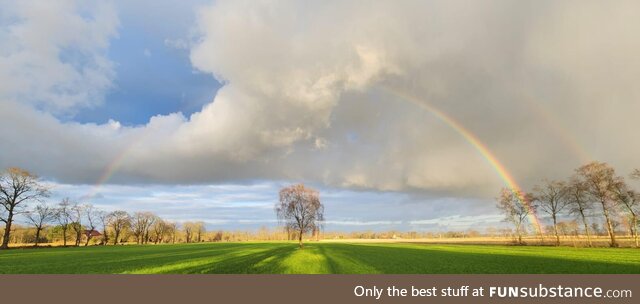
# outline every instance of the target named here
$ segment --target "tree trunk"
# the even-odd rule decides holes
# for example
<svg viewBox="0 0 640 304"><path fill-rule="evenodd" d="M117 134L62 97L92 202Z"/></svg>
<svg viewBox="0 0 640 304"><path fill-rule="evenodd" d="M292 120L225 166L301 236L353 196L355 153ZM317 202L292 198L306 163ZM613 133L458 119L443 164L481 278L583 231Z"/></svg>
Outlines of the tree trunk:
<svg viewBox="0 0 640 304"><path fill-rule="evenodd" d="M301 229L299 233L299 246L302 250L303 246L303 239L302 241L303 235L303 230Z"/></svg>
<svg viewBox="0 0 640 304"><path fill-rule="evenodd" d="M35 243L34 247L38 247L40 235L40 233L42 229L43 228L37 227L36 228Z"/></svg>
<svg viewBox="0 0 640 304"><path fill-rule="evenodd" d="M88 246L89 243L91 238L91 233L90 231L88 235L87 233L87 238L84 246L86 246L84 247ZM92 229L91 231L93 231Z"/></svg>
<svg viewBox="0 0 640 304"><path fill-rule="evenodd" d="M605 217L606 220L608 233L610 237L611 241L610 243L610 247L617 247L618 245L615 238L615 232L613 228L613 226L609 217L609 213L607 208L606 207L606 202L601 200L601 204L603 209L603 213Z"/></svg>
<svg viewBox="0 0 640 304"><path fill-rule="evenodd" d="M119 233L120 235L119 231L115 230L117 231L114 231L114 242L113 244L114 246L117 245L119 237Z"/></svg>
<svg viewBox="0 0 640 304"><path fill-rule="evenodd" d="M557 219L555 213L552 217L553 221L554 232L556 239L556 246L560 246L560 239L557 226Z"/></svg>
<svg viewBox="0 0 640 304"><path fill-rule="evenodd" d="M62 229L63 233L63 246L66 247L67 245L67 228L64 228L64 225Z"/></svg>
<svg viewBox="0 0 640 304"><path fill-rule="evenodd" d="M9 212L7 219L3 236L2 245L0 245L0 249L7 249L10 237L11 226L12 226L13 209L10 209Z"/></svg>
<svg viewBox="0 0 640 304"><path fill-rule="evenodd" d="M640 247L638 236L638 220L636 215L634 214L632 214L632 229L633 235L635 242L635 246L636 248Z"/></svg>
<svg viewBox="0 0 640 304"><path fill-rule="evenodd" d="M580 212L584 227L588 242L588 246L590 247L594 246L592 244L590 233L588 228L588 224L587 223L586 218L583 211L581 209Z"/></svg>

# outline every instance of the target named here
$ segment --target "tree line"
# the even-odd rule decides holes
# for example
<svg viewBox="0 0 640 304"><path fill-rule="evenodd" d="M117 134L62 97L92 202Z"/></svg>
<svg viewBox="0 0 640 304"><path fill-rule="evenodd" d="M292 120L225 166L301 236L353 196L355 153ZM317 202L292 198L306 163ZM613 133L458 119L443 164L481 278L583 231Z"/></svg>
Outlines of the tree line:
<svg viewBox="0 0 640 304"><path fill-rule="evenodd" d="M38 176L19 168L7 168L0 176L0 220L5 224L0 249L8 248L17 216L22 216L24 220L34 231L34 242L36 247L42 241L42 232L48 227L57 232L65 247L71 240L74 246L87 246L98 236L98 244L119 244L133 238L137 244L176 242L179 231L187 243L202 241L206 230L204 222L188 222L182 223L180 232L178 223L165 220L151 212L135 212L131 214L122 210L108 212L100 209L90 204L82 204L66 198L56 205L50 205L45 201L50 195L50 190L40 182Z"/></svg>
<svg viewBox="0 0 640 304"><path fill-rule="evenodd" d="M586 236L588 246L593 246L593 228L597 227L596 223L591 221L599 218L603 223L609 239L609 246L618 247L619 243L616 237L616 217L620 217L628 223L632 238L636 247L640 246L639 242L638 229L640 210L640 193L631 187L625 178L617 174L612 166L602 162L592 162L576 169L573 175L565 180L544 180L538 185L534 186L530 192L525 192L518 190L503 188L497 199L497 207L505 214L505 220L513 224L516 232L518 243L523 244L522 236L525 232L527 225L533 224L544 244L544 233L537 223L528 222L531 215L540 218L544 218L550 221L555 245L560 245L560 231L562 226L559 220L565 217L575 218L580 224ZM640 180L640 170L636 169L628 176L633 180Z"/></svg>

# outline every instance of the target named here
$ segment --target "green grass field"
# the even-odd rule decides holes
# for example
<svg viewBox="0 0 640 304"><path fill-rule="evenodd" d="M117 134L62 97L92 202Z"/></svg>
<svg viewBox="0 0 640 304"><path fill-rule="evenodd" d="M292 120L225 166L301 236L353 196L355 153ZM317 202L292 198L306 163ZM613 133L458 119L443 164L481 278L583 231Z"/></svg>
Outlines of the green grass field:
<svg viewBox="0 0 640 304"><path fill-rule="evenodd" d="M193 244L130 246L101 246L69 248L23 249L0 251L0 273L302 273L306 274L327 273L357 274L368 273L398 274L403 273L640 273L640 249L630 249L589 248L481 245L452 245L389 243L308 243L302 251L294 243L203 243Z"/></svg>

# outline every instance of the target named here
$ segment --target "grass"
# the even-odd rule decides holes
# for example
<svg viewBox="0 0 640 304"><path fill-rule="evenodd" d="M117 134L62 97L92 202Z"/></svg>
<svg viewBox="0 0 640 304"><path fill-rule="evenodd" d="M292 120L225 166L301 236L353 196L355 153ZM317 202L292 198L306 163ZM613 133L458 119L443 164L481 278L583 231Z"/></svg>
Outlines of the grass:
<svg viewBox="0 0 640 304"><path fill-rule="evenodd" d="M385 243L308 243L302 251L294 243L214 243L130 246L102 246L67 248L20 249L0 251L0 273L279 273L342 273L346 274L379 273L397 274L404 273L601 273L640 273L640 250L629 248L622 249L483 245L450 245L428 244Z"/></svg>

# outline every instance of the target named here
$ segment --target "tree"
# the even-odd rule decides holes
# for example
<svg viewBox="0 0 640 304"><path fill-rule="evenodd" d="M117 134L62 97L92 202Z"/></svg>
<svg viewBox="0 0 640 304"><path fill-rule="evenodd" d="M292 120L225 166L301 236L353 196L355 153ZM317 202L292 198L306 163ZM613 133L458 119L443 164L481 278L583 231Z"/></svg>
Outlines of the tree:
<svg viewBox="0 0 640 304"><path fill-rule="evenodd" d="M198 243L202 241L202 236L206 231L205 223L201 221L199 221L195 223L194 228L196 236L196 240Z"/></svg>
<svg viewBox="0 0 640 304"><path fill-rule="evenodd" d="M114 240L112 244L117 245L124 230L131 226L131 219L130 215L126 212L121 210L111 212L108 216L108 224L112 229L114 233Z"/></svg>
<svg viewBox="0 0 640 304"><path fill-rule="evenodd" d="M46 224L52 220L55 216L55 209L43 203L39 203L33 210L26 212L26 217L30 223L34 226L36 230L35 239L35 247L37 247L39 243L40 237L41 232Z"/></svg>
<svg viewBox="0 0 640 304"><path fill-rule="evenodd" d="M67 232L71 223L71 204L68 198L64 198L58 206L60 206L56 210L55 218L59 225L62 231L63 242L63 246L67 246Z"/></svg>
<svg viewBox="0 0 640 304"><path fill-rule="evenodd" d="M106 212L102 210L96 211L96 215L100 224L101 224L103 232L101 244L103 245L107 245L109 240L108 235L108 231L109 217L109 213Z"/></svg>
<svg viewBox="0 0 640 304"><path fill-rule="evenodd" d="M573 177L567 186L566 192L567 196L567 200L569 204L569 213L580 218L583 224L589 247L593 246L588 225L586 218L586 213L593 208L592 201L589 200L587 190L588 192L588 185L583 181L576 177Z"/></svg>
<svg viewBox="0 0 640 304"><path fill-rule="evenodd" d="M497 200L497 206L505 215L505 220L513 224L515 228L519 244L523 244L522 237L525 225L527 221L527 217L535 211L535 206L531 204L532 198L530 194L525 194L518 190L503 188L500 193L500 195Z"/></svg>
<svg viewBox="0 0 640 304"><path fill-rule="evenodd" d="M88 228L86 234L86 239L85 246L89 246L88 245L93 235L92 234L96 227L98 223L98 213L99 211L95 209L93 205L89 204L87 204L82 207L86 221L87 224L85 228Z"/></svg>
<svg viewBox="0 0 640 304"><path fill-rule="evenodd" d="M546 213L551 217L553 224L553 229L556 240L556 246L560 246L560 239L557 224L557 219L560 212L567 207L566 192L566 186L564 182L560 181L551 181L545 180L542 185L534 186L534 200L538 209Z"/></svg>
<svg viewBox="0 0 640 304"><path fill-rule="evenodd" d="M313 230L320 226L324 219L324 206L321 204L318 191L304 186L303 184L297 184L281 189L279 193L279 203L276 204L275 208L278 219L283 222L285 226L298 231L298 239L300 248L304 248L302 239L304 234Z"/></svg>
<svg viewBox="0 0 640 304"><path fill-rule="evenodd" d="M614 190L617 204L627 213L629 217L628 219L630 231L635 242L635 247L640 247L638 236L638 217L640 213L640 194L628 188L628 187L622 180L615 184Z"/></svg>
<svg viewBox="0 0 640 304"><path fill-rule="evenodd" d="M31 201L40 201L49 195L48 189L41 184L37 176L23 169L13 167L5 170L0 176L0 204L3 212L0 215L0 221L4 222L5 226L2 243L0 249L7 249L10 238L11 228L13 221L15 215L23 213L25 204Z"/></svg>
<svg viewBox="0 0 640 304"><path fill-rule="evenodd" d="M155 221L157 217L153 213L149 212L135 212L132 218L131 223L132 232L138 244L145 244L148 240L149 230Z"/></svg>
<svg viewBox="0 0 640 304"><path fill-rule="evenodd" d="M75 234L75 246L79 246L80 244L83 232L82 220L83 214L83 206L78 204L79 203L74 203L70 209L70 226Z"/></svg>
<svg viewBox="0 0 640 304"><path fill-rule="evenodd" d="M155 244L159 243L158 242L162 243L164 237L167 233L169 228L167 222L161 219L157 219L152 227L153 239Z"/></svg>
<svg viewBox="0 0 640 304"><path fill-rule="evenodd" d="M190 243L192 239L193 234L195 225L195 223L191 222L185 222L183 225L183 229L185 234L186 242L186 243Z"/></svg>
<svg viewBox="0 0 640 304"><path fill-rule="evenodd" d="M169 235L171 243L175 243L176 240L176 236L178 231L178 227L177 223L173 222L166 222L166 226L168 236Z"/></svg>
<svg viewBox="0 0 640 304"><path fill-rule="evenodd" d="M615 174L615 170L606 163L592 162L577 169L576 172L588 186L588 192L590 197L601 206L603 214L605 218L606 226L610 239L610 247L617 247L618 245L616 241L614 229L610 212L614 204L613 191L616 184L620 178Z"/></svg>

